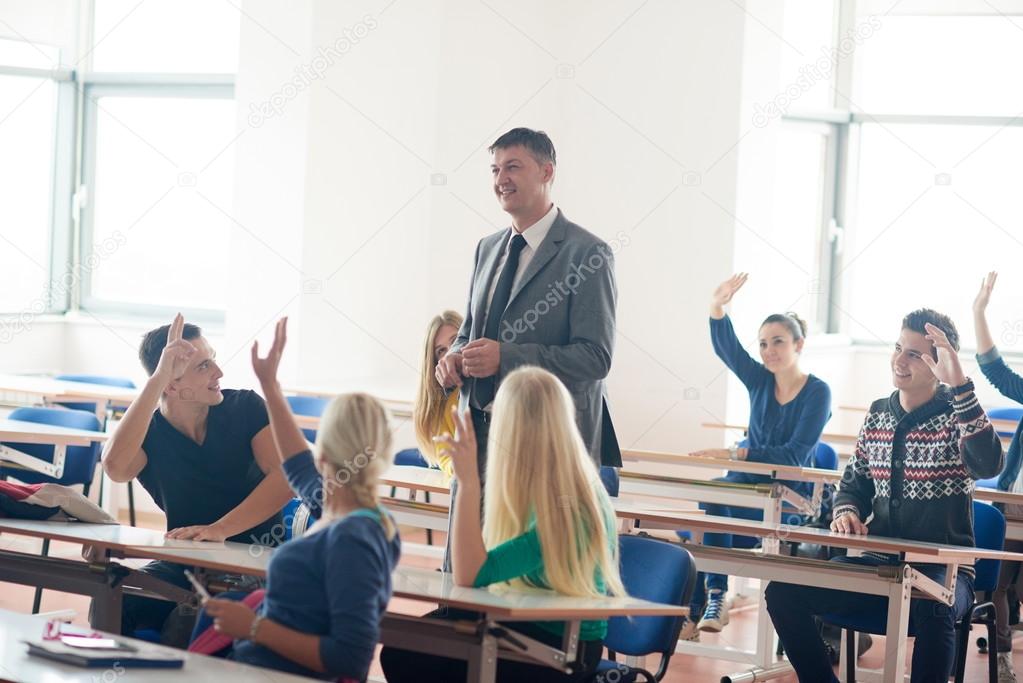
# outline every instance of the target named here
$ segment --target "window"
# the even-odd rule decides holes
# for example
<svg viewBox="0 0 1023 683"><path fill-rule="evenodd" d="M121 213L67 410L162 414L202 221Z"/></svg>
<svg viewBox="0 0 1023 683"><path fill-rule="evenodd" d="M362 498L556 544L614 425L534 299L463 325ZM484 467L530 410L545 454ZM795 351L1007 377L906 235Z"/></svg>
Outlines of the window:
<svg viewBox="0 0 1023 683"><path fill-rule="evenodd" d="M0 313L37 314L51 309L49 293L52 231L54 211L55 136L57 121L58 79L62 76L56 69L58 63L56 50L43 46L0 39L0 148L3 152L0 156L0 270L4 275L5 286L0 289Z"/></svg>
<svg viewBox="0 0 1023 683"><path fill-rule="evenodd" d="M982 275L993 268L1004 274L988 316L997 341L1004 350L1023 351L1023 277L1018 265L1023 255L1023 202L1018 189L1023 181L1023 79L1017 67L1023 60L1023 3L990 3L968 0L941 3L868 1L856 3L857 16L842 2L838 35L855 35L861 26L869 25L851 52L850 68L837 70L835 109L817 121L834 126L837 151L821 174L835 178L835 246L828 260L826 244L820 253L831 264L823 295L830 303L828 331L843 331L859 342L888 344L895 338L901 317L910 309L927 305L950 315L964 331L965 346L972 346L971 305ZM801 155L799 145L789 142L795 158ZM814 119L813 115L798 115L799 122Z"/></svg>
<svg viewBox="0 0 1023 683"><path fill-rule="evenodd" d="M81 220L82 309L165 316L184 307L193 320L222 320L227 289L226 270L233 195L234 157L231 147L238 136L232 74L237 65L239 10L230 3L209 3L202 0L151 0L142 4L117 0L96 0L90 70L84 75L83 178L86 200ZM179 38L188 35L187 46Z"/></svg>

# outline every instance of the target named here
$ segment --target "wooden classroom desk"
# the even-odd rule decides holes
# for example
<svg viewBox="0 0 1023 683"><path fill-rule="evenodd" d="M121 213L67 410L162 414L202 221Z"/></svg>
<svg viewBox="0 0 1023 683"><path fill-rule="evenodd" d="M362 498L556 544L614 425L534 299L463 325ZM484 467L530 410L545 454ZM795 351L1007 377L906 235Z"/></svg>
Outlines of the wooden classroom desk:
<svg viewBox="0 0 1023 683"><path fill-rule="evenodd" d="M13 394L26 397L28 403L79 402L95 402L101 405L97 408L105 413L107 406L122 408L127 407L140 393L139 389L60 380L54 378L8 374L0 374L0 394Z"/></svg>
<svg viewBox="0 0 1023 683"><path fill-rule="evenodd" d="M756 578L766 581L778 581L889 597L885 661L883 679L887 683L902 683L905 671L905 644L907 637L910 597L924 597L951 605L954 599L955 570L960 565L972 565L976 560L988 559L1018 561L1023 560L1023 554L1001 551L943 545L876 536L858 536L799 526L781 525L707 515L694 515L685 521L687 526L704 532L732 533L763 538L812 543L861 551L888 553L899 557L901 563L893 566L866 567L743 550L725 549L693 544L688 546L702 570ZM950 569L944 585L931 580L912 567L910 563L946 564ZM767 636L773 645L773 632L769 624L765 635L762 623L758 625L758 640ZM700 644L688 644L684 651L701 649ZM747 671L735 675L734 680L746 680ZM771 665L770 670L775 674L781 665Z"/></svg>
<svg viewBox="0 0 1023 683"><path fill-rule="evenodd" d="M0 441L11 443L41 444L54 446L53 461L48 462L35 457L7 445L0 445L0 459L55 478L60 478L63 474L67 446L86 446L94 442L104 442L110 437L104 432L76 429L40 423L0 418Z"/></svg>
<svg viewBox="0 0 1023 683"><path fill-rule="evenodd" d="M24 640L41 636L47 619L37 615L26 615L0 609L0 680L15 683L92 683L123 678L134 683L190 683L196 681L216 681L220 683L248 683L255 681L274 683L308 682L310 679L268 669L254 667L224 659L210 657L116 635L110 636L134 645L141 650L169 652L184 660L182 669L121 669L119 675L117 669L83 668L28 655ZM111 676L108 671L117 675Z"/></svg>

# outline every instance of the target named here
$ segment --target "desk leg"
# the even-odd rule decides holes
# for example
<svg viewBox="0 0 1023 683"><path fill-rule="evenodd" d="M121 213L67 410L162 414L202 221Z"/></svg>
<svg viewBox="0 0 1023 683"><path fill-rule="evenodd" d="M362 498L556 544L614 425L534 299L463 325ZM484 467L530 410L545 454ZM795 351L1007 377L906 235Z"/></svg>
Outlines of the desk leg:
<svg viewBox="0 0 1023 683"><path fill-rule="evenodd" d="M478 648L473 648L468 660L466 683L493 683L496 679L497 653L497 640L489 631L489 623L482 628L480 644Z"/></svg>
<svg viewBox="0 0 1023 683"><path fill-rule="evenodd" d="M122 603L123 593L119 584L114 587L108 587L93 597L90 618L90 626L95 629L109 632L115 634L119 634L121 630Z"/></svg>
<svg viewBox="0 0 1023 683"><path fill-rule="evenodd" d="M903 683L905 672L905 644L907 639L912 583L907 577L907 573L912 570L907 566L903 567L902 580L892 584L889 590L889 603L885 644L886 648L883 677L884 683ZM855 656L855 652L848 655Z"/></svg>

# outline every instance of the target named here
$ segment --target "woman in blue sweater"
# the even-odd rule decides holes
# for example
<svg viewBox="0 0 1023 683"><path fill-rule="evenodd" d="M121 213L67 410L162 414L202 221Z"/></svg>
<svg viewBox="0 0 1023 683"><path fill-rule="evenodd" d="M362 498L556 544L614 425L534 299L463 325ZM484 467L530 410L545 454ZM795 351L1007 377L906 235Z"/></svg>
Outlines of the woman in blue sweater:
<svg viewBox="0 0 1023 683"><path fill-rule="evenodd" d="M334 399L323 414L317 436L316 460L293 418L276 376L286 337L286 317L277 323L274 342L267 358L259 358L257 344L252 347L252 363L265 395L272 430L289 484L318 521L304 535L277 548L269 565L266 595L258 612L241 602L211 598L203 607L219 632L235 638L231 659L310 677L355 683L366 679L378 640L380 620L392 594L391 576L400 556L400 542L394 522L378 502L379 477L391 463L391 434L387 411L377 399L365 394L345 394Z"/></svg>
<svg viewBox="0 0 1023 683"><path fill-rule="evenodd" d="M771 315L761 325L759 333L760 362L755 361L743 348L724 309L747 280L749 274L741 273L720 284L713 294L710 310L710 327L713 346L716 353L748 389L751 405L748 432L748 446L698 451L692 455L728 460L733 459L798 466L809 466L825 424L830 417L831 394L828 385L818 378L801 370L798 363L806 335L805 323L792 313ZM728 585L726 575L707 574L704 583L706 606L699 624L687 623L683 637L692 639L697 636L696 630L718 632L728 623L728 613L724 598ZM708 514L762 520L762 510L713 504L700 504ZM730 472L718 481L752 483L771 481L764 475ZM719 547L733 547L732 534L705 534L703 544ZM811 485L804 482L781 482L807 498L812 494ZM700 615L704 595L694 595L691 614Z"/></svg>
<svg viewBox="0 0 1023 683"><path fill-rule="evenodd" d="M977 360L983 374L1002 395L1018 403L1023 403L1023 379L1008 366L995 344L986 317L986 311L997 277L997 272L990 272L983 281L973 305L973 309L977 344ZM1020 582L1020 562L1001 562L998 586L992 597L996 612L997 648L999 683L1016 681L1012 657L1012 633L1009 623L1008 587ZM1023 450L1021 446L1021 434L1023 427L1022 420L1017 427L1009 447L1004 467L997 481L997 488L1004 491L1023 491L1023 484L1020 480L1021 465L1023 461ZM1006 539L1005 550L1023 551L1023 543ZM1006 515L1017 517L1023 515L1023 509L1006 509L1002 506Z"/></svg>

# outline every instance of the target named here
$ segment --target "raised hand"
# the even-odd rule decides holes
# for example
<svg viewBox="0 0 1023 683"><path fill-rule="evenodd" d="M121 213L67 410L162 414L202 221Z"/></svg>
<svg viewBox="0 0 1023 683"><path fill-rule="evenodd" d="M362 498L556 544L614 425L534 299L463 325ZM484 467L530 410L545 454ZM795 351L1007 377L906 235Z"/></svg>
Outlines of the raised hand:
<svg viewBox="0 0 1023 683"><path fill-rule="evenodd" d="M960 386L966 382L966 377L961 367L957 352L949 341L945 333L938 327L930 323L925 323L925 328L928 334L924 336L936 347L938 358L936 362L930 354L923 354L921 358L938 380L953 387Z"/></svg>
<svg viewBox="0 0 1023 683"><path fill-rule="evenodd" d="M168 382L180 379L184 374L195 351L195 347L189 342L182 338L184 326L183 316L179 313L175 317L170 326L166 343L154 374Z"/></svg>
<svg viewBox="0 0 1023 683"><path fill-rule="evenodd" d="M984 313L990 301L990 297L997 279L997 272L991 270L982 281L980 289L973 303L973 309L974 313Z"/></svg>
<svg viewBox="0 0 1023 683"><path fill-rule="evenodd" d="M285 316L278 321L275 326L274 340L266 358L259 358L258 341L254 341L251 351L251 360L254 371L262 386L270 385L277 381L277 374L282 354L286 343L288 318Z"/></svg>
<svg viewBox="0 0 1023 683"><path fill-rule="evenodd" d="M723 307L728 304L739 290L746 282L748 278L748 273L741 272L734 275L730 278L719 285L712 294L712 316L719 317L723 316ZM720 315L713 315L716 313L720 313Z"/></svg>
<svg viewBox="0 0 1023 683"><path fill-rule="evenodd" d="M477 451L477 443L473 423L468 411L461 412L455 407L452 411L456 428L454 436L446 434L434 437L434 441L438 444L440 456L446 455L450 456L456 478L461 482L469 480L478 480Z"/></svg>

